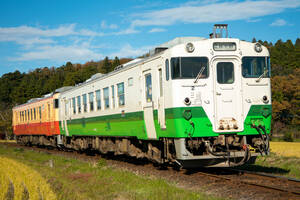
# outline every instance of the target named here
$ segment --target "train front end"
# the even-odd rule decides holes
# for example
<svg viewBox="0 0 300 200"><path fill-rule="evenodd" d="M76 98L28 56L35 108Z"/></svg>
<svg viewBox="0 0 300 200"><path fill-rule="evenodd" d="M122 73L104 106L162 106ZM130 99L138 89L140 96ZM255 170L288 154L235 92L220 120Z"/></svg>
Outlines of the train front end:
<svg viewBox="0 0 300 200"><path fill-rule="evenodd" d="M172 49L170 56L170 67L172 83L172 109L168 111L174 117L174 129L176 156L177 162L184 167L208 166L213 167L236 166L254 162L257 156L269 154L269 138L271 122L271 104L270 71L269 53L267 48L258 43L252 43L230 38L217 38L208 39L181 44Z"/></svg>

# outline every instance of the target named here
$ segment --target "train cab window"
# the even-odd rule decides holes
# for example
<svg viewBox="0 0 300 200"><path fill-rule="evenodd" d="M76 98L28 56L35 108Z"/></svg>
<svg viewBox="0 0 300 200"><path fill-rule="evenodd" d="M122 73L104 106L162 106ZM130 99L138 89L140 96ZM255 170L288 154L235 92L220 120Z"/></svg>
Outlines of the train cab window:
<svg viewBox="0 0 300 200"><path fill-rule="evenodd" d="M101 108L101 95L100 90L97 90L96 92L96 96L97 110L100 110Z"/></svg>
<svg viewBox="0 0 300 200"><path fill-rule="evenodd" d="M90 111L93 111L94 109L94 93L92 92L90 93L89 94L89 101Z"/></svg>
<svg viewBox="0 0 300 200"><path fill-rule="evenodd" d="M234 81L234 66L232 62L219 62L217 65L217 79L218 83L223 84L232 84Z"/></svg>
<svg viewBox="0 0 300 200"><path fill-rule="evenodd" d="M200 79L203 78L207 78L209 73L208 68L208 59L205 57L179 57L175 58L171 58L171 66L172 78L175 79L187 79L196 78L198 75Z"/></svg>
<svg viewBox="0 0 300 200"><path fill-rule="evenodd" d="M243 57L242 60L242 74L244 78L257 78L261 76L268 77L270 77L270 68L269 57Z"/></svg>
<svg viewBox="0 0 300 200"><path fill-rule="evenodd" d="M167 82L169 79L169 61L170 60L166 59L165 64L166 78Z"/></svg>
<svg viewBox="0 0 300 200"><path fill-rule="evenodd" d="M146 100L147 102L151 102L152 100L152 78L151 74L146 74L145 76L145 80L146 92L145 90L146 94Z"/></svg>
<svg viewBox="0 0 300 200"><path fill-rule="evenodd" d="M105 108L109 108L109 88L107 87L103 89L104 100Z"/></svg>
<svg viewBox="0 0 300 200"><path fill-rule="evenodd" d="M72 99L73 115L74 114L76 114L76 101L74 96Z"/></svg>
<svg viewBox="0 0 300 200"><path fill-rule="evenodd" d="M59 100L58 99L54 99L53 101L54 107L55 109L59 108Z"/></svg>
<svg viewBox="0 0 300 200"><path fill-rule="evenodd" d="M86 112L87 112L87 95L85 94L82 95L83 101L83 111Z"/></svg>
<svg viewBox="0 0 300 200"><path fill-rule="evenodd" d="M125 105L125 98L124 93L125 95L124 87L124 83L119 83L118 85L117 83L118 97L119 106L121 106Z"/></svg>
<svg viewBox="0 0 300 200"><path fill-rule="evenodd" d="M111 86L112 98L112 106L114 109L115 105L115 92L114 85Z"/></svg>
<svg viewBox="0 0 300 200"><path fill-rule="evenodd" d="M81 113L81 97L79 96L77 96L77 101L78 113Z"/></svg>

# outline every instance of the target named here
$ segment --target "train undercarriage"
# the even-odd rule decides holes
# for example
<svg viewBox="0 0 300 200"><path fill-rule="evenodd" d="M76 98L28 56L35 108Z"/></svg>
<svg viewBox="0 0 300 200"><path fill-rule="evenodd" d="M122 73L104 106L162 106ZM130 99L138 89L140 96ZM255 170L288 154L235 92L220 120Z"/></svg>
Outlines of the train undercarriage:
<svg viewBox="0 0 300 200"><path fill-rule="evenodd" d="M104 154L125 155L139 159L146 159L150 161L161 165L170 164L174 164L180 167L186 168L203 167L231 167L255 162L256 157L260 155L265 155L269 153L269 140L267 135L252 135L242 136L229 134L227 135L220 135L216 137L186 138L162 138L159 140L139 140L133 137L109 137L87 136L74 136L70 137L62 136L25 135L17 136L17 143L24 145L28 145L45 146L63 149L74 150L83 152L86 151L96 151Z"/></svg>

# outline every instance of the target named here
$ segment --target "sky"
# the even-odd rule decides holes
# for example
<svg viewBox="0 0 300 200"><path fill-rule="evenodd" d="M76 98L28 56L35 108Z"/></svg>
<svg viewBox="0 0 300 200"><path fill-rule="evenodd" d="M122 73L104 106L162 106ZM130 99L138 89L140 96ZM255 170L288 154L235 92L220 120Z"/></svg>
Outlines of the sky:
<svg viewBox="0 0 300 200"><path fill-rule="evenodd" d="M116 56L120 58L127 57L134 58L143 54L158 45L174 38L188 36L207 37L212 31L214 23L228 23L229 37L250 41L254 38L274 42L280 39L284 41L288 39L294 41L300 37L300 0L236 0L232 1L216 0L193 0L189 1L177 0L148 1L142 0L51 0L0 0L0 75L18 70L22 72L27 72L36 68L49 67L60 67L69 61L73 63L84 63L92 60L97 62L107 56L112 59Z"/></svg>

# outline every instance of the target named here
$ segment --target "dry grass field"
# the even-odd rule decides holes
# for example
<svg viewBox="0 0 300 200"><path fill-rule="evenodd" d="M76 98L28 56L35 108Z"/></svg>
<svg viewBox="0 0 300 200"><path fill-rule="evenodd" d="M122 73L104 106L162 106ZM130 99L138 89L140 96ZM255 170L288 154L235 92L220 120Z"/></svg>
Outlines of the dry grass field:
<svg viewBox="0 0 300 200"><path fill-rule="evenodd" d="M29 167L21 163L11 159L4 157L0 157L0 199L15 200L20 200L18 199L26 200L30 199L31 200L38 200L42 199L47 200L55 200L57 196L53 193L45 179L43 179L41 175Z"/></svg>
<svg viewBox="0 0 300 200"><path fill-rule="evenodd" d="M298 142L270 142L270 146L271 152L276 153L278 155L288 157L296 157L300 158L300 143Z"/></svg>

